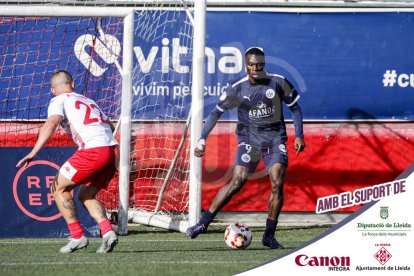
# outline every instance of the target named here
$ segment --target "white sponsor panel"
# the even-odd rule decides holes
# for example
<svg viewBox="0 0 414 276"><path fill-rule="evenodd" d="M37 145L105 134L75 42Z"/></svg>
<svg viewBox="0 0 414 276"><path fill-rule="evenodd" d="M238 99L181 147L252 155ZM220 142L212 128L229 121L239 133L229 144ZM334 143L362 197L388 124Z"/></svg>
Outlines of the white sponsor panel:
<svg viewBox="0 0 414 276"><path fill-rule="evenodd" d="M340 223L313 241L306 246L294 249L285 256L248 271L238 274L243 276L254 275L275 275L288 272L297 275L317 276L341 274L339 275L413 275L414 265L414 259L410 253L414 247L414 235L413 231L414 221L413 211L414 207L414 187L414 176L412 172L409 177L401 181L404 185L399 193L393 193L372 203L369 208L362 208L344 220L344 224Z"/></svg>

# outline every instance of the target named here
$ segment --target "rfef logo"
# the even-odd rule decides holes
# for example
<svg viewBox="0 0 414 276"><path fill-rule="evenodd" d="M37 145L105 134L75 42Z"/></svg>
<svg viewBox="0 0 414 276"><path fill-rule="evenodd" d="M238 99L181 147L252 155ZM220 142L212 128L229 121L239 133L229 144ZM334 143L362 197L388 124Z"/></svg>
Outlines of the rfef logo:
<svg viewBox="0 0 414 276"><path fill-rule="evenodd" d="M55 205L53 196L50 191L50 188L59 169L59 166L51 162L43 160L39 160L37 161L33 161L26 167L21 167L15 176L13 183L13 193L15 201L21 211L28 216L39 221L51 221L60 218L61 216L58 209Z"/></svg>

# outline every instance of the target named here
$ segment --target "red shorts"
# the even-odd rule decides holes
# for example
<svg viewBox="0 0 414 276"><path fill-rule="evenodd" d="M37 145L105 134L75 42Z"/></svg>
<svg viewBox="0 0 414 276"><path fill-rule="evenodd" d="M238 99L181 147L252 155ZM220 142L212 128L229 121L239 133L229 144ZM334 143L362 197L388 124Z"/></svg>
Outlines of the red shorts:
<svg viewBox="0 0 414 276"><path fill-rule="evenodd" d="M82 149L77 151L64 163L60 169L61 174L70 180L78 184L92 185L100 189L106 188L116 171L115 165L116 155L116 146L101 147L89 149Z"/></svg>

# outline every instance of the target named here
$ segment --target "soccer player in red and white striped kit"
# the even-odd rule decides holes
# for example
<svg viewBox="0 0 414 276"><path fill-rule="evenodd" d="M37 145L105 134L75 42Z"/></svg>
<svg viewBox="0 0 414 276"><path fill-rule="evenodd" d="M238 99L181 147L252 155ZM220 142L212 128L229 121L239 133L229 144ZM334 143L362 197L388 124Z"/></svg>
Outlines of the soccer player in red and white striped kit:
<svg viewBox="0 0 414 276"><path fill-rule="evenodd" d="M70 192L79 185L78 198L99 225L103 241L96 253L104 253L111 252L118 243L118 239L106 215L106 210L96 198L96 194L102 189L106 187L116 172L116 164L117 160L116 153L118 144L113 135L114 126L106 115L101 111L96 102L82 95L75 93L74 82L70 73L65 70L56 70L51 77L51 91L54 96L50 102L48 109L48 116L47 120L40 130L36 143L31 152L19 161L16 166L27 165L47 142L60 124L72 138L79 148L61 167L51 187L51 191L60 212L68 225L71 237L69 243L60 249L60 253L70 253L88 246L88 241L78 218L76 204Z"/></svg>

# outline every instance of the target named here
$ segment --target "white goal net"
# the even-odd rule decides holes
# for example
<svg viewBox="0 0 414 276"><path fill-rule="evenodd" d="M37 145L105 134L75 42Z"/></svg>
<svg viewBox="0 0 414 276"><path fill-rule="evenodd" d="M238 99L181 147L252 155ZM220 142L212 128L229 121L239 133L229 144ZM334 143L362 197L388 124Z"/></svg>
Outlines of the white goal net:
<svg viewBox="0 0 414 276"><path fill-rule="evenodd" d="M18 147L32 147L36 141L38 130L47 118L47 107L50 100L50 74L57 69L66 69L73 74L77 92L94 99L119 128L117 135L121 145L121 160L119 172L107 188L98 195L108 210L115 211L119 210L121 234L126 234L126 218L131 222L142 223L183 231L188 227L189 213L193 212L192 221L198 216L200 203L197 199L191 212L190 193L199 197L199 187L190 191L190 147L190 133L200 130L190 128L193 83L194 29L194 3L181 1L54 1L17 1L0 3L0 84L2 88L0 95L0 136L1 146ZM51 160L63 154L59 147L75 146L60 129L46 146L56 148ZM199 183L201 166L194 173ZM201 128L200 114L196 119ZM197 62L202 65L203 55ZM24 4L32 4L30 9ZM204 54L204 41L201 46Z"/></svg>
<svg viewBox="0 0 414 276"><path fill-rule="evenodd" d="M134 52L137 62L133 69L133 93L131 111L131 159L129 179L130 204L133 208L129 211L129 216L132 221L183 231L188 225L182 222L188 221L189 203L190 143L188 132L191 100L193 42L192 7L181 4L176 6L165 5L146 7L135 11L135 41Z"/></svg>

